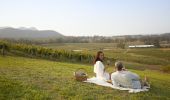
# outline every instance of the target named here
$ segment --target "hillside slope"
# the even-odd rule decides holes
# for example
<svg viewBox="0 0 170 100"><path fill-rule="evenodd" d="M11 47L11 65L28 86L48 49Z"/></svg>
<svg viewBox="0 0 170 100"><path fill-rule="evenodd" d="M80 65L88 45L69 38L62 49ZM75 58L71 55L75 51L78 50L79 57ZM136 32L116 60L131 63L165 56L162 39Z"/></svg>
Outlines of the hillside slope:
<svg viewBox="0 0 170 100"><path fill-rule="evenodd" d="M131 71L138 73L142 78L146 74L150 78L151 84L151 88L149 92L145 92L134 94L129 94L128 91L121 91L105 87L103 87L88 83L83 83L75 81L73 76L73 72L78 68L84 68L88 71L87 72L90 77L93 76L93 67L91 66L77 64L65 63L50 61L38 59L33 59L21 57L13 56L0 56L0 98L1 100L6 99L6 100L17 99L45 99L43 100L50 99L89 99L108 99L125 100L123 99L130 100L146 100L144 99L153 100L166 100L170 99L170 94L169 96L170 90L170 74L166 74L158 72L152 71L141 71L133 70Z"/></svg>

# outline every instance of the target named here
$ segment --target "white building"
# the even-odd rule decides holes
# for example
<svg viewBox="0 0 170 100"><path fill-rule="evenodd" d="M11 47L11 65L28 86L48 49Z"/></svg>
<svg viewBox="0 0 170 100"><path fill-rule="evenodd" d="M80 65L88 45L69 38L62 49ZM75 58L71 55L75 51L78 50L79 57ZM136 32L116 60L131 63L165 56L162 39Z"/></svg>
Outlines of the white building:
<svg viewBox="0 0 170 100"><path fill-rule="evenodd" d="M153 45L131 45L127 47L131 48L150 48L155 46Z"/></svg>

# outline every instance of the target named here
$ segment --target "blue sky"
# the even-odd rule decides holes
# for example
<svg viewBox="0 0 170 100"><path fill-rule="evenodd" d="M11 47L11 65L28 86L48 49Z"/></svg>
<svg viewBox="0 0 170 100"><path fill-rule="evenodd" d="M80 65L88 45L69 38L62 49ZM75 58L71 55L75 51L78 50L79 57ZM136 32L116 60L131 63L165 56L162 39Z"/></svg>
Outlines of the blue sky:
<svg viewBox="0 0 170 100"><path fill-rule="evenodd" d="M170 32L170 0L0 0L0 27L9 26L18 28L19 27L35 27L41 30L51 29L59 32L65 35L73 35L78 36L87 35L85 36L92 35L101 35L110 36L115 35L138 34L150 34Z"/></svg>

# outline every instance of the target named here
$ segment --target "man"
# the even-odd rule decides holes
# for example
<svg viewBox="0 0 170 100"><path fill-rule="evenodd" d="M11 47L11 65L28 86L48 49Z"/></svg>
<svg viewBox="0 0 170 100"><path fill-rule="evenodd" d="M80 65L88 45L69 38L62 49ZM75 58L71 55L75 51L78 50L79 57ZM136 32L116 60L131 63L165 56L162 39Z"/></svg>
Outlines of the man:
<svg viewBox="0 0 170 100"><path fill-rule="evenodd" d="M115 63L116 71L117 72L112 73L111 76L111 80L113 85L116 86L127 88L137 89L141 89L142 87L140 80L140 77L136 74L129 71L125 70L123 65L122 62L119 61Z"/></svg>

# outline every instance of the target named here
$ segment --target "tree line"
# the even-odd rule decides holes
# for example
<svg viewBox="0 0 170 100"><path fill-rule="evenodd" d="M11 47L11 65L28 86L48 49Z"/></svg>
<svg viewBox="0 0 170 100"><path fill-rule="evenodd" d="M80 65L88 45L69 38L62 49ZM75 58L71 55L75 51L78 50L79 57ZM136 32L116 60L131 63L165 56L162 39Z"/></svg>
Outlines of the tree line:
<svg viewBox="0 0 170 100"><path fill-rule="evenodd" d="M42 44L59 43L121 43L134 42L139 41L144 43L145 44L149 44L156 45L157 47L161 46L158 44L162 43L160 44L164 43L165 44L170 44L170 33L165 33L167 34L153 35L133 35L117 36L112 36L108 37L104 36L77 36L79 37L71 36L67 36L55 38L39 39L4 39L9 41L15 43L16 43L33 44Z"/></svg>

